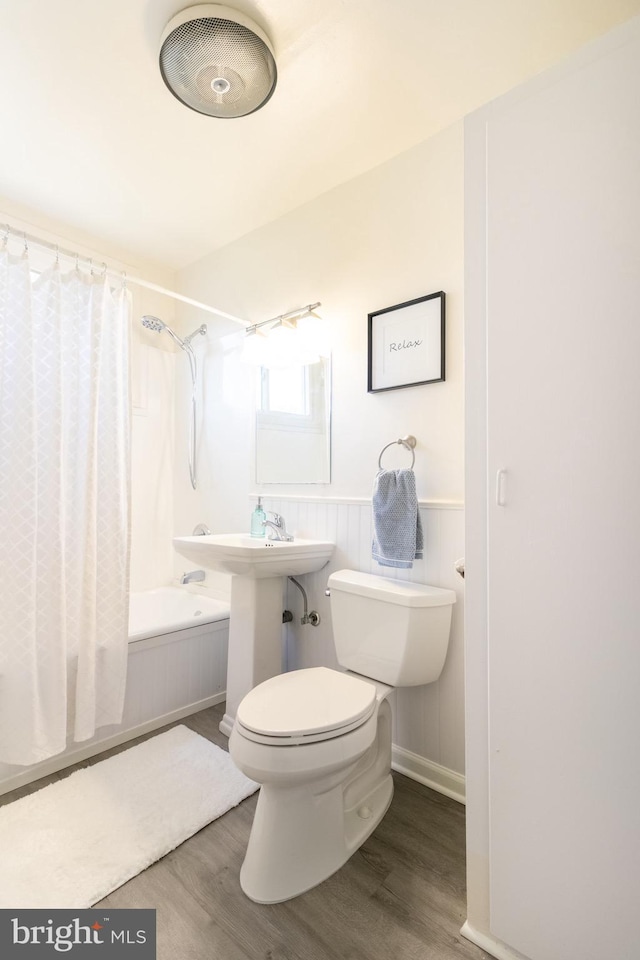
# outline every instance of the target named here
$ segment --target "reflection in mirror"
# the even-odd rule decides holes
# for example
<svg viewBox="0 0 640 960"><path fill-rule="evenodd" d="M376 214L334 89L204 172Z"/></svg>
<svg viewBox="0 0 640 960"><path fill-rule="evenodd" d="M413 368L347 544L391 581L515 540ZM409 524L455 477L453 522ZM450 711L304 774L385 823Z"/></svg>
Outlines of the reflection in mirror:
<svg viewBox="0 0 640 960"><path fill-rule="evenodd" d="M330 426L331 358L322 358L319 362L306 366L260 368L256 409L256 482L289 484L330 483Z"/></svg>

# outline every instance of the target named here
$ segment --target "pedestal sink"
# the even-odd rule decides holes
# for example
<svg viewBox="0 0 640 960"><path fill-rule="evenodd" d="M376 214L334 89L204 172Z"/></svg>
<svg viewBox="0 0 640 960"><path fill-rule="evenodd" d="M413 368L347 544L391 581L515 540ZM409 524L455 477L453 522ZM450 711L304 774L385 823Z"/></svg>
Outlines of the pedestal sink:
<svg viewBox="0 0 640 960"><path fill-rule="evenodd" d="M217 534L173 538L174 547L179 554L197 564L212 570L232 574L226 712L220 724L220 731L229 737L240 700L257 684L282 672L282 620L284 579L288 577L317 571L327 564L335 546L331 542L297 538L289 542L250 537L245 534Z"/></svg>

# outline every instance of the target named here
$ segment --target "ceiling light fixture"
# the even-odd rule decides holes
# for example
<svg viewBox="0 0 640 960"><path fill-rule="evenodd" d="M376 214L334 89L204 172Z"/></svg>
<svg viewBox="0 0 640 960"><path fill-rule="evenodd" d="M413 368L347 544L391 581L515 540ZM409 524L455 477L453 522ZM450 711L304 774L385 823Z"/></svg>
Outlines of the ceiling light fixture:
<svg viewBox="0 0 640 960"><path fill-rule="evenodd" d="M276 85L277 71L272 45L266 34L251 18L226 6L215 4L201 4L185 9L172 18L163 32L159 60L163 80L173 95L192 110L211 117L234 118L245 116L261 108L271 97Z"/></svg>

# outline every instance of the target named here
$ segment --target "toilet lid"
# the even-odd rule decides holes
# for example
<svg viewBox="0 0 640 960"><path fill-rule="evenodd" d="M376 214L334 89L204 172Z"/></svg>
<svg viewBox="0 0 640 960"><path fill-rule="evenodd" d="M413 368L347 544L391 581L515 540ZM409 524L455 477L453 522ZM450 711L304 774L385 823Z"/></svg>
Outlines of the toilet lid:
<svg viewBox="0 0 640 960"><path fill-rule="evenodd" d="M324 739L330 734L337 735L357 727L372 715L376 701L376 688L373 684L350 675L323 667L298 670L276 676L258 685L245 696L238 709L236 719L246 731L271 738Z"/></svg>

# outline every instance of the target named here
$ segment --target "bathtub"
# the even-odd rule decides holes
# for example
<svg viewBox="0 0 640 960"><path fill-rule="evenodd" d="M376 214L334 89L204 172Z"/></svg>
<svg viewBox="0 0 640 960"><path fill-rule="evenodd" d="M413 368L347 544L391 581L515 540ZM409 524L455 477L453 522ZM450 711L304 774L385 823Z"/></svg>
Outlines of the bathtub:
<svg viewBox="0 0 640 960"><path fill-rule="evenodd" d="M69 744L64 752L38 764L27 767L0 763L0 795L19 787L220 702L225 699L229 624L229 603L193 593L178 587L165 587L131 594L130 607L127 680L123 718L120 724L100 728L91 740Z"/></svg>
<svg viewBox="0 0 640 960"><path fill-rule="evenodd" d="M129 644L148 638L165 635L181 630L208 623L229 620L229 603L189 592L175 587L163 587L151 590L131 593L130 598L129 623Z"/></svg>

